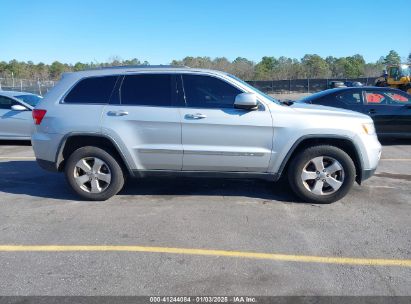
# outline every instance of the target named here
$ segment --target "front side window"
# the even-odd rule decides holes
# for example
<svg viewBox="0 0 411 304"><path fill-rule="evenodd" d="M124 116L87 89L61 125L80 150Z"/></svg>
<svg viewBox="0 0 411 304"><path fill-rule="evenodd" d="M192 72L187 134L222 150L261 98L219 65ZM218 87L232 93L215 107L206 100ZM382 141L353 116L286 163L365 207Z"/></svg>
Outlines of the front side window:
<svg viewBox="0 0 411 304"><path fill-rule="evenodd" d="M382 92L380 91L376 92L368 91L370 92L365 92L365 99L367 103L367 104L378 105L393 105L395 106L409 104L411 103L411 99L404 94L402 94L395 92Z"/></svg>
<svg viewBox="0 0 411 304"><path fill-rule="evenodd" d="M142 74L140 75L128 75L124 78L121 89L121 104L134 105L159 106L172 106L172 77L168 74Z"/></svg>
<svg viewBox="0 0 411 304"><path fill-rule="evenodd" d="M394 93L390 92L385 94L395 102L399 104L410 104L411 102L411 100L410 96L408 96L398 93Z"/></svg>
<svg viewBox="0 0 411 304"><path fill-rule="evenodd" d="M199 75L182 75L183 80L184 92L187 106L190 107L213 108L232 108L234 105L235 97L243 92L226 82L214 77Z"/></svg>
<svg viewBox="0 0 411 304"><path fill-rule="evenodd" d="M346 93L342 93L336 96L337 100L344 103L348 105L360 105L361 103L361 97L359 92L344 92Z"/></svg>
<svg viewBox="0 0 411 304"><path fill-rule="evenodd" d="M64 100L65 103L83 103L100 104L104 104L109 103L111 95L112 95L118 76L105 76L101 77L92 77L81 80L77 83L67 95Z"/></svg>

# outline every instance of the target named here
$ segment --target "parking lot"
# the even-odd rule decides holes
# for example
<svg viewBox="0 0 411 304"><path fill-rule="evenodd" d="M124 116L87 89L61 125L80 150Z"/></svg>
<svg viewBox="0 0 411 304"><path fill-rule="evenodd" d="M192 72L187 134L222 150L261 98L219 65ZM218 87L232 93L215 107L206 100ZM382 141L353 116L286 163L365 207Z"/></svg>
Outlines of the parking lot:
<svg viewBox="0 0 411 304"><path fill-rule="evenodd" d="M411 295L411 141L393 141L384 143L382 160L375 176L360 186L356 185L351 193L341 201L327 205L316 205L301 203L292 195L286 184L255 180L177 179L173 178L151 179L129 181L120 194L106 202L79 202L66 185L63 175L46 172L37 166L30 146L17 146L13 143L3 143L0 148L0 289L3 295L285 295Z"/></svg>

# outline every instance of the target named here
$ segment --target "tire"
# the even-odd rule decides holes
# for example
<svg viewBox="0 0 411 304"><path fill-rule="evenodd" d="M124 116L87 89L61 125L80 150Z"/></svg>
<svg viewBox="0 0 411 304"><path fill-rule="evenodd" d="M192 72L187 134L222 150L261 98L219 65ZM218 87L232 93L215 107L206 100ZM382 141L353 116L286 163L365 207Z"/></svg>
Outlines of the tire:
<svg viewBox="0 0 411 304"><path fill-rule="evenodd" d="M65 175L68 183L75 193L84 199L94 201L103 201L108 199L117 194L123 187L125 178L124 173L118 161L106 151L100 148L92 146L87 146L78 149L71 154L66 163L65 168Z"/></svg>
<svg viewBox="0 0 411 304"><path fill-rule="evenodd" d="M350 190L354 184L356 173L355 165L349 155L342 150L334 146L325 145L309 147L298 153L291 161L288 172L288 178L291 188L295 194L305 202L320 204L328 204L339 200L345 196Z"/></svg>

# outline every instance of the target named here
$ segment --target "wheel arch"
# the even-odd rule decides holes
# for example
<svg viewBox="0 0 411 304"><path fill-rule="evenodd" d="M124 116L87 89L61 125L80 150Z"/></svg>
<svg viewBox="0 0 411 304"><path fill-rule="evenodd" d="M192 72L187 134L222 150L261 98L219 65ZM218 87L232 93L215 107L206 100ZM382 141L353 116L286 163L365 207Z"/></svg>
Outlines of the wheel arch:
<svg viewBox="0 0 411 304"><path fill-rule="evenodd" d="M300 137L293 145L282 162L279 168L278 173L278 177L280 177L287 172L290 162L298 153L304 149L312 146L323 145L329 145L334 146L341 149L349 155L353 161L355 166L356 172L356 182L361 185L362 177L362 169L364 168L361 156L358 148L351 138L345 136L337 135L320 135L316 134L314 135L308 135Z"/></svg>
<svg viewBox="0 0 411 304"><path fill-rule="evenodd" d="M113 156L117 159L120 165L128 174L132 175L133 173L120 147L113 138L107 135L92 133L70 133L65 136L61 141L56 155L56 167L59 172L63 171L66 159L77 149L86 146L93 146L98 147L108 152L111 152Z"/></svg>

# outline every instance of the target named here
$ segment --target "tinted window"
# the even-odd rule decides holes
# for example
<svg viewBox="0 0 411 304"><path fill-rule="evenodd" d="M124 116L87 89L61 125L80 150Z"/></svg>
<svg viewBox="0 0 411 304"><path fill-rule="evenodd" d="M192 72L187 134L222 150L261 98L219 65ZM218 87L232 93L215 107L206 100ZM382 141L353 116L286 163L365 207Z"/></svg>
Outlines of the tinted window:
<svg viewBox="0 0 411 304"><path fill-rule="evenodd" d="M367 104L378 105L399 105L410 104L411 102L411 101L410 97L405 94L403 94L399 92L394 92L374 91L367 91L369 92L365 92L365 99L367 103Z"/></svg>
<svg viewBox="0 0 411 304"><path fill-rule="evenodd" d="M187 106L192 107L217 108L232 108L235 100L235 96L243 92L226 82L216 78L208 76L192 75L183 75L183 83Z"/></svg>
<svg viewBox="0 0 411 304"><path fill-rule="evenodd" d="M14 97L16 98L34 107L35 107L42 98L42 97L35 95L19 95Z"/></svg>
<svg viewBox="0 0 411 304"><path fill-rule="evenodd" d="M12 99L2 96L0 96L0 109L11 109L11 106L15 104L17 103L12 100Z"/></svg>
<svg viewBox="0 0 411 304"><path fill-rule="evenodd" d="M361 94L358 92L343 92L345 93L338 94L336 97L336 99L340 102L342 102L349 105L360 105L361 103Z"/></svg>
<svg viewBox="0 0 411 304"><path fill-rule="evenodd" d="M172 84L171 75L161 74L146 74L142 75L130 75L125 77L121 89L121 104L158 106L171 106L172 94Z"/></svg>
<svg viewBox="0 0 411 304"><path fill-rule="evenodd" d="M77 83L73 89L69 93L64 100L65 103L103 103L101 104L109 103L112 92L118 77L116 76L107 76L103 77L96 77L86 78Z"/></svg>
<svg viewBox="0 0 411 304"><path fill-rule="evenodd" d="M385 94L395 102L401 105L402 104L407 104L411 103L411 96L403 94L402 94L395 92L389 92Z"/></svg>

